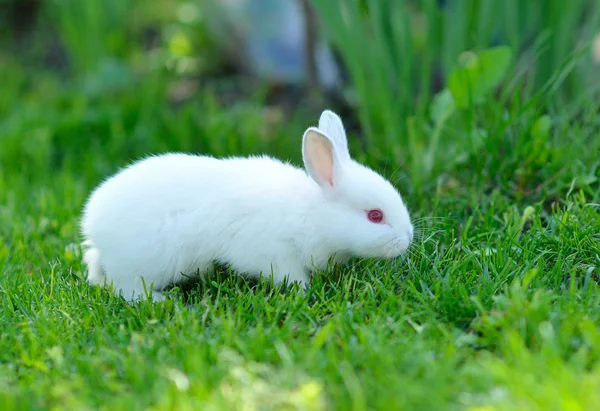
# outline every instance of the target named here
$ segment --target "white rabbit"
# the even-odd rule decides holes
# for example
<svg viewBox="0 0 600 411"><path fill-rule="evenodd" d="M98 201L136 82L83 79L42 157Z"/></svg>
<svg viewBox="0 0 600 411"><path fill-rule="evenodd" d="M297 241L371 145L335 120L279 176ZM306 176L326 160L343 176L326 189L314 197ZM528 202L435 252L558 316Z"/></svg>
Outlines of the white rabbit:
<svg viewBox="0 0 600 411"><path fill-rule="evenodd" d="M243 158L235 157L222 159L176 153L154 156L135 162L98 186L87 201L81 222L89 284L113 285L115 291L131 301L145 296L152 286L152 297L156 302L165 298L160 291L198 272L208 273L216 262L229 264L236 272L256 277L272 275L276 284L285 279L307 284L310 273L326 267L331 258L339 262L351 257L378 258L393 258L402 254L412 242L413 229L408 212L398 191L380 175L351 159L342 122L336 114L327 110L321 115L318 127L309 127L303 135L302 152L305 170L266 156Z"/></svg>

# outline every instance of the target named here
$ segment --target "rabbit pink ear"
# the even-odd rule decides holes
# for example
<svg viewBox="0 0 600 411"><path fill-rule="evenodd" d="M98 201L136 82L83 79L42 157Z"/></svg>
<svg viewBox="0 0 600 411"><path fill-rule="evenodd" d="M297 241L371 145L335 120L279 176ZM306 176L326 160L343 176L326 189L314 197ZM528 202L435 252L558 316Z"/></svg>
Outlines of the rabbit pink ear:
<svg viewBox="0 0 600 411"><path fill-rule="evenodd" d="M318 129L321 130L331 138L335 145L340 159L345 161L350 160L346 133L341 119L337 114L330 110L326 110L322 112L319 120Z"/></svg>
<svg viewBox="0 0 600 411"><path fill-rule="evenodd" d="M321 186L327 184L330 186L334 186L334 164L335 158L334 151L334 147L330 138L321 131L314 127L310 127L305 132L303 138L302 151L305 167L310 176Z"/></svg>

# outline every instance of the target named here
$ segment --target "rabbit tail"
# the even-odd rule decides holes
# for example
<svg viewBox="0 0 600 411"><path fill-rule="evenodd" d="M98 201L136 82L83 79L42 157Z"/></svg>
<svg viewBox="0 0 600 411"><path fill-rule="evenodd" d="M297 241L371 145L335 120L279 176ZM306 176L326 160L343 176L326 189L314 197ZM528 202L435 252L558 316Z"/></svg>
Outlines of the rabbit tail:
<svg viewBox="0 0 600 411"><path fill-rule="evenodd" d="M84 261L88 268L88 275L87 279L89 284L94 285L104 285L106 278L105 273L100 261L100 255L99 250L89 241L82 243L86 249L84 253Z"/></svg>

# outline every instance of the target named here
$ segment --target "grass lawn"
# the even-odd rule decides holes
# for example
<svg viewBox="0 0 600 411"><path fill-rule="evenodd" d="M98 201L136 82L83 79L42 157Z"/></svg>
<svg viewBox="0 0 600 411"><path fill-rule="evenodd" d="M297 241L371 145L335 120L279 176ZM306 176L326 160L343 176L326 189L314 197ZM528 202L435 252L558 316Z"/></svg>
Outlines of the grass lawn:
<svg viewBox="0 0 600 411"><path fill-rule="evenodd" d="M445 125L438 146L425 154L432 161L426 174L417 177L424 158L382 155L393 148L380 146L370 153L362 150L358 131L349 131L351 153L399 185L416 224L418 239L405 257L394 261L355 261L316 276L309 294L248 281L224 271L204 282L173 290L171 301L130 305L106 291L86 284L81 258L78 227L82 204L96 184L132 160L146 154L177 150L218 155L265 153L300 164L300 139L304 128L315 123L323 106L281 117L258 97L250 96L233 104L220 102L214 89L204 88L176 107L165 99L173 79L160 75L97 91L91 82L66 81L47 71L35 72L35 87L27 82L32 73L23 63L7 56L0 70L6 87L0 96L0 410L172 410L538 410L600 410L600 120L597 94L582 92L563 105L548 104L535 113L517 110L539 100L508 91L505 100L490 98L480 105L464 108ZM414 114L408 124L424 134L429 117L426 112ZM394 149L405 150L408 137L400 133ZM548 89L542 97L554 98Z"/></svg>

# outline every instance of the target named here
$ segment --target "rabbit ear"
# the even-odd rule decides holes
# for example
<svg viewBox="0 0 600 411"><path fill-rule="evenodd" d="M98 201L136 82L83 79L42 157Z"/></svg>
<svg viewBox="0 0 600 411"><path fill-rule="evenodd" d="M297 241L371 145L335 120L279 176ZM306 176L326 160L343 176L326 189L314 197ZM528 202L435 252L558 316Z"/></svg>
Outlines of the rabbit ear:
<svg viewBox="0 0 600 411"><path fill-rule="evenodd" d="M307 172L313 179L317 183L322 186L327 185L331 187L334 185L335 164L337 160L336 155L336 148L331 138L320 130L314 127L309 127L303 135L302 151L303 159Z"/></svg>
<svg viewBox="0 0 600 411"><path fill-rule="evenodd" d="M333 112L329 110L324 110L320 117L318 128L330 137L333 141L336 147L341 160L345 161L350 159L346 134L341 118Z"/></svg>

